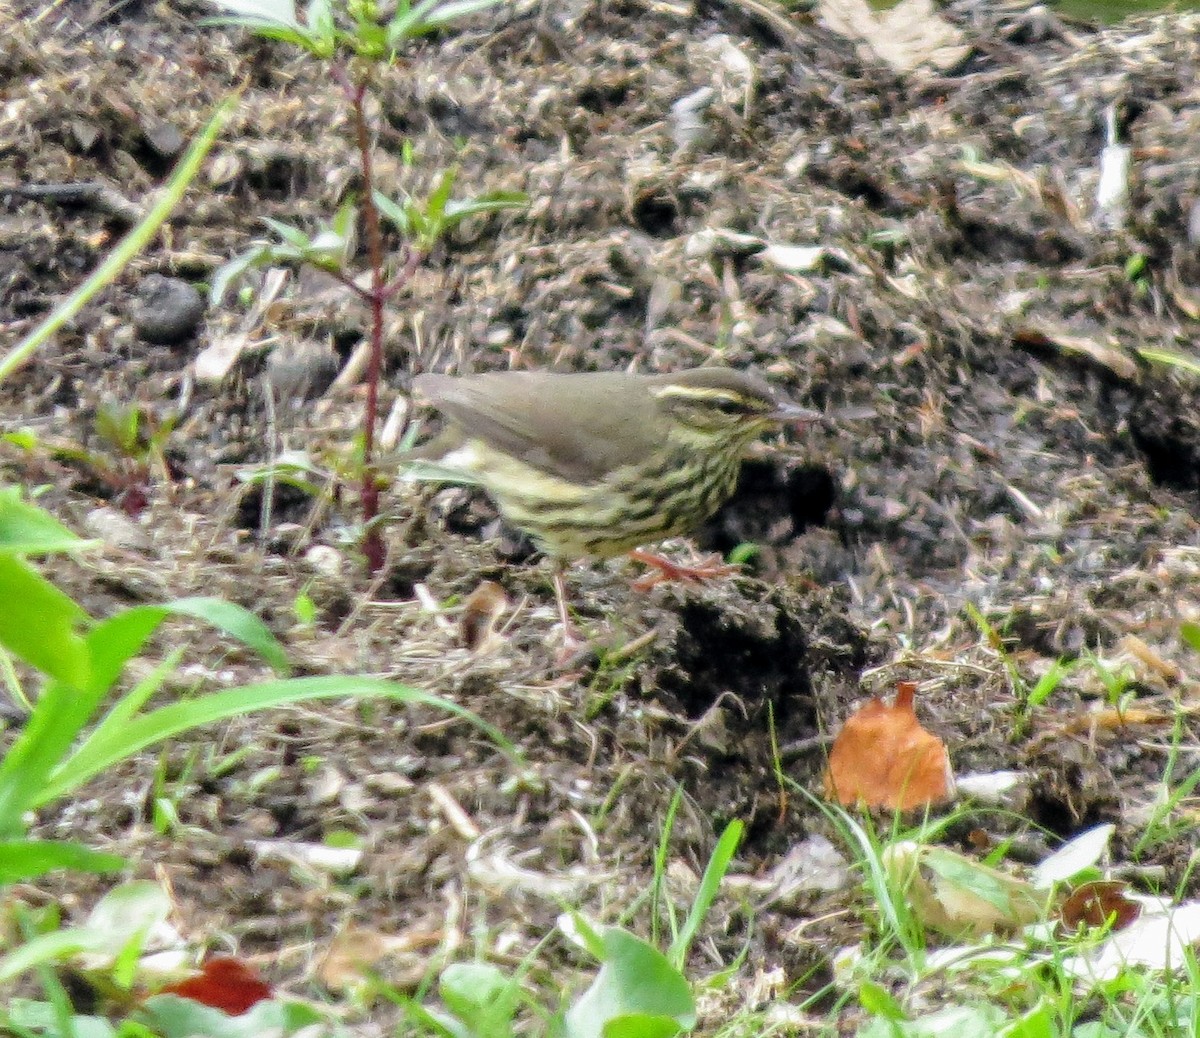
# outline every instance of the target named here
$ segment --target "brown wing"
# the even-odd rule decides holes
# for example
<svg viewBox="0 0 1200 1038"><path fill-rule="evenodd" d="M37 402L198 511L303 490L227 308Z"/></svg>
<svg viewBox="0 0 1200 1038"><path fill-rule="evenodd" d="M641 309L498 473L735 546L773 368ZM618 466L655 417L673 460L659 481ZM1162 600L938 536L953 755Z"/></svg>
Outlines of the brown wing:
<svg viewBox="0 0 1200 1038"><path fill-rule="evenodd" d="M503 372L469 376L421 375L413 385L468 436L479 439L547 473L572 481L595 482L617 467L637 459L660 443L663 430L656 404L644 377L614 372L574 374L554 374L526 372Z"/></svg>

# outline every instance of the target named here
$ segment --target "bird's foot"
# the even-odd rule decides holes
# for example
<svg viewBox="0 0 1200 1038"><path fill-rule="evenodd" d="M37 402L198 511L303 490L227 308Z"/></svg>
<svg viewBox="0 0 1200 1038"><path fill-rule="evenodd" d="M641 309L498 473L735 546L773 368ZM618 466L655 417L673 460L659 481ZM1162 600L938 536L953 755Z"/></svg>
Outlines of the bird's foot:
<svg viewBox="0 0 1200 1038"><path fill-rule="evenodd" d="M579 635L573 625L568 628L561 628L561 641L555 657L555 665L557 669L564 670L580 663L590 650L589 643Z"/></svg>
<svg viewBox="0 0 1200 1038"><path fill-rule="evenodd" d="M580 636L578 629L571 617L569 612L562 568L555 568L553 580L559 619L559 628L561 640L559 650L556 656L556 666L561 669L566 667L580 659L588 647L587 641Z"/></svg>
<svg viewBox="0 0 1200 1038"><path fill-rule="evenodd" d="M703 581L738 573L742 569L739 565L724 563L719 555L713 555L694 564L679 563L656 554L638 549L629 552L629 556L635 560L651 567L652 571L634 581L632 585L635 590L646 591L665 581L678 581L684 583L698 583Z"/></svg>

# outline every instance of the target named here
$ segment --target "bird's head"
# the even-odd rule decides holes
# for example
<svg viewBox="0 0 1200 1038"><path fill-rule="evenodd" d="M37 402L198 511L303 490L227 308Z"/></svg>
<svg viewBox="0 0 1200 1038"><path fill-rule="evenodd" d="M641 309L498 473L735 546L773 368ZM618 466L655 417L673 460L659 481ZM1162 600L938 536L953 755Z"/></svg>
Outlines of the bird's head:
<svg viewBox="0 0 1200 1038"><path fill-rule="evenodd" d="M810 422L820 419L819 413L802 408L783 397L766 382L750 374L723 368L699 368L673 375L659 376L651 390L660 407L671 421L671 436L700 448L741 447L772 426L790 422Z"/></svg>

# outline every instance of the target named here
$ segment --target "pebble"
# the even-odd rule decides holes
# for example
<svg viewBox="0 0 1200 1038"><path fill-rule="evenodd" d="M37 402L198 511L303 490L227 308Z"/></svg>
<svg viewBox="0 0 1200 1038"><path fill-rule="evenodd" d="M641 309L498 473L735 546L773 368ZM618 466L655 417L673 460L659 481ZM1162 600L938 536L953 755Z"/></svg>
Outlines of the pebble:
<svg viewBox="0 0 1200 1038"><path fill-rule="evenodd" d="M190 337L196 329L204 315L205 302L198 290L185 280L152 274L143 279L138 289L138 302L133 314L133 323L139 338L143 341L160 345L178 345Z"/></svg>

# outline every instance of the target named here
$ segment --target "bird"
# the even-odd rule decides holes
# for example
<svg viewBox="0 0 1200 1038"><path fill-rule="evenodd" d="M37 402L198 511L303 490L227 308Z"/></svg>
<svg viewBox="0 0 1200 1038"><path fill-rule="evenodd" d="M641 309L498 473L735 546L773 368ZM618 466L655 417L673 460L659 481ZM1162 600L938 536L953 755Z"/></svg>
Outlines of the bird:
<svg viewBox="0 0 1200 1038"><path fill-rule="evenodd" d="M823 416L792 402L756 374L708 365L670 374L614 372L554 373L538 371L505 371L469 375L421 374L413 380L414 389L448 420L441 434L403 455L405 462L426 461L481 485L508 523L530 535L541 550L555 561L554 586L564 643L575 643L562 577L567 563L578 559L613 557L626 552L676 578L693 579L731 571L736 567L689 567L634 549L694 530L734 493L745 448L761 434L784 423L810 423Z"/></svg>

